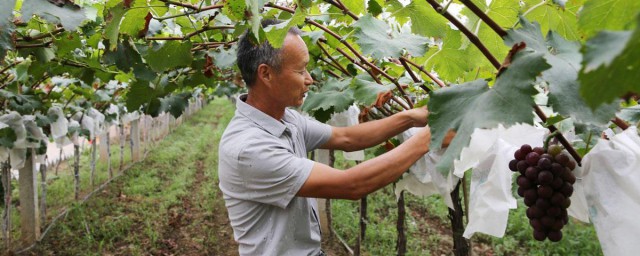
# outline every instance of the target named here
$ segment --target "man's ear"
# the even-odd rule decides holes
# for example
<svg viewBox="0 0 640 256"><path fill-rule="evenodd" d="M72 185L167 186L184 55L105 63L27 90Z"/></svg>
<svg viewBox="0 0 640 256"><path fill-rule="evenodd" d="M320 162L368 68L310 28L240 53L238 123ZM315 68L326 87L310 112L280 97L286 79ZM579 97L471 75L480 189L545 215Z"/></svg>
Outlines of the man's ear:
<svg viewBox="0 0 640 256"><path fill-rule="evenodd" d="M269 65L265 64L260 64L257 69L257 79L261 81L264 85L270 86L273 79L273 70Z"/></svg>

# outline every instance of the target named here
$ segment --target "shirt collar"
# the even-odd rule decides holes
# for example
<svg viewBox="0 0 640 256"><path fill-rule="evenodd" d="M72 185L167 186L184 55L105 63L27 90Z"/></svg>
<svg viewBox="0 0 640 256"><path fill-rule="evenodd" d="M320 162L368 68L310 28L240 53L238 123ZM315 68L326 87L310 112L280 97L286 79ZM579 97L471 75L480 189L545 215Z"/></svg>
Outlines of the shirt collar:
<svg viewBox="0 0 640 256"><path fill-rule="evenodd" d="M247 94L243 94L237 97L236 104L236 108L239 113L246 117L271 134L275 136L280 137L286 129L286 125L261 111L246 103ZM287 117L288 113L285 112L284 119L288 119Z"/></svg>

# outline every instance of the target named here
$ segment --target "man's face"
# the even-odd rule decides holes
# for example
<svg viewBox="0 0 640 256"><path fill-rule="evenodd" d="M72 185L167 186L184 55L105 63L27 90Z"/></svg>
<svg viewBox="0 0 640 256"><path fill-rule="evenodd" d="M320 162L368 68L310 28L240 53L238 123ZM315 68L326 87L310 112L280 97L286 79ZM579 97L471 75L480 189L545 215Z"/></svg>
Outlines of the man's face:
<svg viewBox="0 0 640 256"><path fill-rule="evenodd" d="M297 35L288 34L285 40L282 50L282 66L280 72L276 72L275 76L277 96L286 106L293 106L297 107L302 105L305 95L313 81L310 75L307 71L306 67L309 61L309 56L307 47L303 40Z"/></svg>

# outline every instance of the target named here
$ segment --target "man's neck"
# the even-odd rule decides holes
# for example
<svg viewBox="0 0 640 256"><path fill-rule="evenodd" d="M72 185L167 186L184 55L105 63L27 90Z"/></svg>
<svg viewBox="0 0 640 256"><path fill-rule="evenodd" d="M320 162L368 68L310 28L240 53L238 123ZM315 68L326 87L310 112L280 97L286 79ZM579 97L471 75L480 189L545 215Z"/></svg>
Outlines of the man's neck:
<svg viewBox="0 0 640 256"><path fill-rule="evenodd" d="M250 89L247 97L245 103L252 106L257 109L279 121L283 118L285 111L286 107L282 106L278 106L277 101L271 99L265 96L268 95L263 93L258 93Z"/></svg>

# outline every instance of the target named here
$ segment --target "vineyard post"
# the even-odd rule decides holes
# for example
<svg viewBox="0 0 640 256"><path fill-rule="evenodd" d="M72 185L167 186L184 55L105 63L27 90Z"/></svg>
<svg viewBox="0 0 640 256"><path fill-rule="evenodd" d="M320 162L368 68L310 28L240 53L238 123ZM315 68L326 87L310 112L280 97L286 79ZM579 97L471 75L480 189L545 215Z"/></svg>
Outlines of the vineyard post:
<svg viewBox="0 0 640 256"><path fill-rule="evenodd" d="M405 232L405 219L406 215L405 202L404 191L401 191L399 197L397 201L398 212L397 227L397 246L396 244L397 250L397 256L405 256L407 249L407 238Z"/></svg>
<svg viewBox="0 0 640 256"><path fill-rule="evenodd" d="M74 195L75 200L78 200L79 198L80 183L79 170L80 154L79 150L80 146L75 144L74 145L74 168L75 193L75 197Z"/></svg>
<svg viewBox="0 0 640 256"><path fill-rule="evenodd" d="M140 129L139 121L140 123L140 118L136 119L131 122L131 132L130 139L131 137L131 142L132 162L136 162L140 160Z"/></svg>
<svg viewBox="0 0 640 256"><path fill-rule="evenodd" d="M2 181L4 196L4 209L2 218L3 220L2 224L2 228L3 238L5 242L5 248L8 252L10 250L11 242L11 215L10 210L11 212L11 179L10 166L9 161L1 162L2 172Z"/></svg>
<svg viewBox="0 0 640 256"><path fill-rule="evenodd" d="M459 256L463 256L470 255L470 249L469 240L463 237L464 230L464 226L463 217L464 215L461 203L460 194L460 189L461 181L458 181L457 185L450 195L454 206L453 210L449 208L449 218L451 222L451 226L453 234L454 240L454 255Z"/></svg>
<svg viewBox="0 0 640 256"><path fill-rule="evenodd" d="M111 164L111 159L110 140L110 128L108 128L105 133L106 133L105 147L107 152L106 157L107 169L109 174L109 178L113 178L113 174Z"/></svg>
<svg viewBox="0 0 640 256"><path fill-rule="evenodd" d="M124 122L121 118L119 126L120 136L119 140L120 146L120 160L119 171L121 171L123 170L124 160L124 153L125 143L126 139L124 131Z"/></svg>
<svg viewBox="0 0 640 256"><path fill-rule="evenodd" d="M40 208L41 222L40 224L44 225L46 222L47 209L46 208L47 186L47 160L48 158L45 154L44 159L44 163L40 164L41 184L41 191L42 189L40 204Z"/></svg>
<svg viewBox="0 0 640 256"><path fill-rule="evenodd" d="M97 140L96 142L97 137L94 137L92 141L91 142L91 166L90 181L91 187L94 187L95 177L96 162L97 154Z"/></svg>
<svg viewBox="0 0 640 256"><path fill-rule="evenodd" d="M25 160L24 167L19 170L19 190L21 229L21 245L29 245L35 242L40 236L40 223L38 197L38 193L37 170L35 166L36 161L35 156L35 150L29 148L29 154Z"/></svg>
<svg viewBox="0 0 640 256"><path fill-rule="evenodd" d="M107 158L108 152L108 141L107 137L109 136L109 127L108 127L98 136L99 138L99 156L100 162L105 163L108 161L108 156Z"/></svg>

